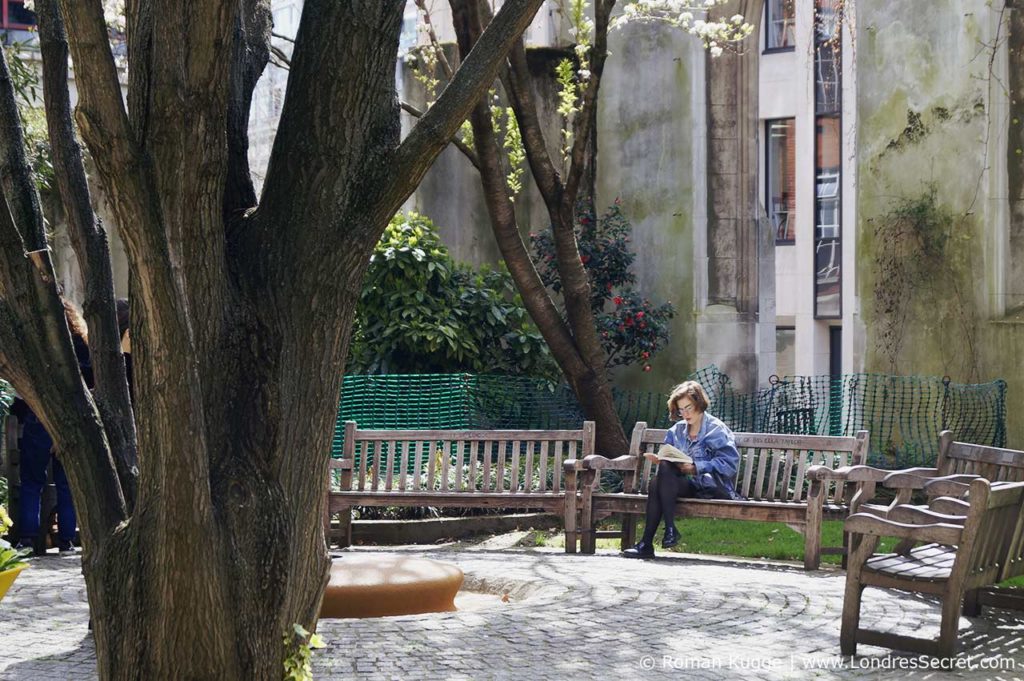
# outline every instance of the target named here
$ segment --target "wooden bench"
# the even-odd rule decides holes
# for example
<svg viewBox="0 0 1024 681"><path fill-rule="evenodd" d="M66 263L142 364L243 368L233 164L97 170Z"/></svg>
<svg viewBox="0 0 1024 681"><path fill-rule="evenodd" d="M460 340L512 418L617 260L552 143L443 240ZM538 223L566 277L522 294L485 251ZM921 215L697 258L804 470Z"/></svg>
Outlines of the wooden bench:
<svg viewBox="0 0 1024 681"><path fill-rule="evenodd" d="M734 433L741 458L736 487L743 500L732 501L679 498L676 511L679 516L782 522L805 536L804 567L809 570L819 568L821 553L843 553L843 547L821 547L821 524L823 519L844 519L848 512L847 496L851 489L845 483L808 479L805 472L813 465L829 468L862 465L867 459L868 432L862 431L855 437L835 437L746 433ZM566 552L576 552L578 539L581 552L594 553L598 537L620 537L623 550L634 544L637 517L645 512L648 487L656 469L642 454L655 451L664 442L667 430L649 428L641 421L633 430L629 454L613 459L597 455L566 462L566 488L579 490L579 494L567 494L565 498ZM611 493L600 491L600 474L605 471L615 471L622 475L623 491ZM596 527L601 518L624 513L621 532L597 532Z"/></svg>
<svg viewBox="0 0 1024 681"><path fill-rule="evenodd" d="M356 506L442 507L535 509L560 514L564 511L565 486L562 473L564 460L593 455L595 423L587 421L580 430L361 430L351 421L345 424L342 458L330 461L325 535L331 540L331 515L341 514L340 528L334 538L343 547L351 544L351 509Z"/></svg>
<svg viewBox="0 0 1024 681"><path fill-rule="evenodd" d="M973 444L954 440L954 434L948 430L940 433L936 466L904 469L892 471L864 465L831 469L813 468L808 471L808 477L821 481L843 482L855 488L850 503L851 513L867 513L886 518L892 509L910 504L915 493L927 492L929 481L942 479L955 481L976 476L995 482L1024 482L1024 451ZM1016 587L1001 587L991 586L979 590L965 610L966 614L979 614L981 605L1024 610L1024 590ZM883 503L875 500L879 485L892 491L893 500ZM1005 578L1024 575L1024 559L1014 564L1018 571ZM896 546L897 552L905 550L914 543L906 540ZM956 507L946 499L946 505Z"/></svg>
<svg viewBox="0 0 1024 681"><path fill-rule="evenodd" d="M965 614L979 615L981 589L1024 573L1024 483L990 483L986 478L974 477L969 485L946 478L928 480L923 487L932 499L928 506L898 505L889 508L886 517L867 512L853 514L845 521L844 530L849 533L851 545L842 619L840 643L842 655L854 655L858 642L946 657L954 655L962 602ZM941 599L941 620L938 640L867 629L860 626L861 596L866 585L934 595ZM899 538L902 542L894 553L875 554L882 536ZM967 491L967 503L956 499ZM901 480L894 476L887 483L898 484ZM911 483L913 479L904 476L901 481Z"/></svg>

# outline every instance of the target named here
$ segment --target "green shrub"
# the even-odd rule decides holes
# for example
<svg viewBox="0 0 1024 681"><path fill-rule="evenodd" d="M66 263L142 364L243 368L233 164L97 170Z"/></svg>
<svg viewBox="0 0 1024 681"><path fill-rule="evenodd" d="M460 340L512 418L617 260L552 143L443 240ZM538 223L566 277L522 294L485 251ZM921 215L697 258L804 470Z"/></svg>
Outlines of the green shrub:
<svg viewBox="0 0 1024 681"><path fill-rule="evenodd" d="M425 216L414 213L394 216L373 253L357 309L349 368L356 373L450 373L467 372L553 376L557 373L545 343L530 320L506 270L484 267L479 270L453 260L432 222Z"/></svg>

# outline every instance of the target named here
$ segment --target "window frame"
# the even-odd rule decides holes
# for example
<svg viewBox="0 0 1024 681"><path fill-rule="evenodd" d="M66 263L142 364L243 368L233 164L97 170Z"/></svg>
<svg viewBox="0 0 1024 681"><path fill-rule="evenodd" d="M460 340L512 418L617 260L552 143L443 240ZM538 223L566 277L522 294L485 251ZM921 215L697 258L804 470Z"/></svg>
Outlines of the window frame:
<svg viewBox="0 0 1024 681"><path fill-rule="evenodd" d="M9 20L10 14L10 4L17 4L24 6L22 0L0 0L0 31L15 30L29 30L34 28L38 25L35 23L29 24L17 23L13 23Z"/></svg>
<svg viewBox="0 0 1024 681"><path fill-rule="evenodd" d="M774 241L776 245L796 245L796 234L795 225L790 226L790 220L795 217L796 212L795 208L787 217L787 233L792 233L793 237L789 239L778 239L778 230L773 221L774 214L770 206L773 198L771 190L771 185L773 176L771 159L771 138L770 131L772 124L784 121L792 121L792 127L794 146L796 141L796 117L782 117L780 118L764 119L764 133L765 143L764 152L765 156L764 189L764 194L766 202L766 214L774 232ZM795 180L792 189L795 195L796 188Z"/></svg>
<svg viewBox="0 0 1024 681"><path fill-rule="evenodd" d="M792 1L794 10L793 23L793 44L780 46L769 46L771 32L772 30L772 15L770 10L773 0L766 0L764 3L764 47L762 54L782 53L795 51L796 5L796 0L778 0L783 3L788 1Z"/></svg>

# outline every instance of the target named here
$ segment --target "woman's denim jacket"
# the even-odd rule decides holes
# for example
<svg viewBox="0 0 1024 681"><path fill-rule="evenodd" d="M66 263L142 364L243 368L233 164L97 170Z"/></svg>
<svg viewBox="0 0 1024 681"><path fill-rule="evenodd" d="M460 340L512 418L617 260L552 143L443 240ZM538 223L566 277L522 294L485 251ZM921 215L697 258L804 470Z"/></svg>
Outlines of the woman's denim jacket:
<svg viewBox="0 0 1024 681"><path fill-rule="evenodd" d="M698 493L703 492L708 496L725 496L712 494L716 489L726 494L732 499L742 498L736 493L735 486L740 459L733 432L720 420L705 411L700 430L695 440L690 441L687 430L688 425L684 420L676 424L666 434L665 443L672 445L685 452L693 458L697 473L693 480L698 489Z"/></svg>

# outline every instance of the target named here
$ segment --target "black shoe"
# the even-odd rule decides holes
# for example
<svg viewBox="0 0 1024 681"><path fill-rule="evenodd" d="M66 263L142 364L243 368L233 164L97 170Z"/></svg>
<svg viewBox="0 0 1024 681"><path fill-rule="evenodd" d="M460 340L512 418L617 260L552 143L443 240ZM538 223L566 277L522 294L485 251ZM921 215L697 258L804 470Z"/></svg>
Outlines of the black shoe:
<svg viewBox="0 0 1024 681"><path fill-rule="evenodd" d="M662 547L666 549L673 547L679 542L680 536L674 525L668 525L665 530L662 542Z"/></svg>
<svg viewBox="0 0 1024 681"><path fill-rule="evenodd" d="M643 559L652 558L655 556L653 547L650 542L640 541L633 548L625 550L620 554L624 557L631 558L639 558Z"/></svg>
<svg viewBox="0 0 1024 681"><path fill-rule="evenodd" d="M60 541L58 544L58 550L59 554L72 554L76 552L76 548L71 541Z"/></svg>

